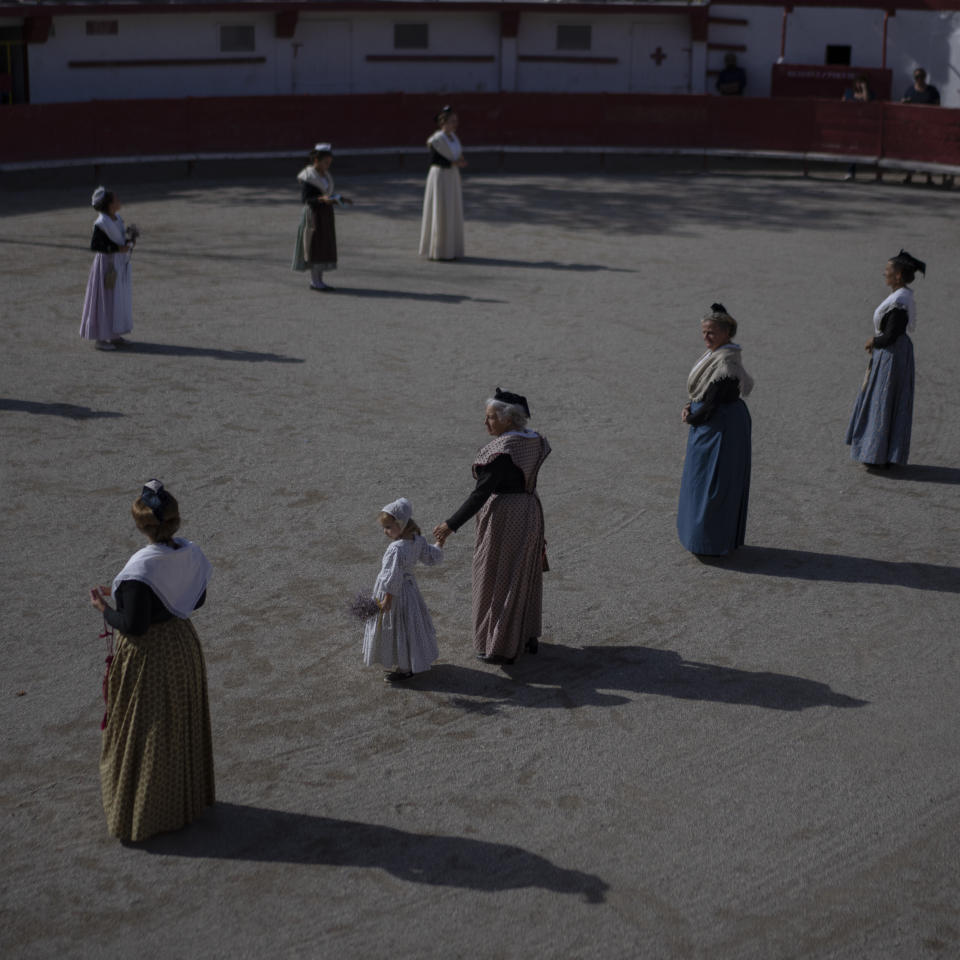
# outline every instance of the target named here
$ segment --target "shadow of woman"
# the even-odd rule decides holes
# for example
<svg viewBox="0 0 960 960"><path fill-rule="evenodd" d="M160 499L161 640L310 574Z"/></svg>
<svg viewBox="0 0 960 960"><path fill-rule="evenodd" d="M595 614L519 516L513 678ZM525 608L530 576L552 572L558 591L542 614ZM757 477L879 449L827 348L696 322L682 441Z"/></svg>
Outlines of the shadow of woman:
<svg viewBox="0 0 960 960"><path fill-rule="evenodd" d="M686 660L674 651L636 646L595 646L580 648L541 643L540 654L503 667L506 676L444 663L415 678L409 689L451 693L450 704L471 713L494 714L504 706L536 708L570 708L584 706L619 706L632 701L622 693L672 697L678 699L743 705L783 711L797 711L817 707L847 708L865 706L868 702L833 691L828 684L800 677L763 671L753 672L725 666Z"/></svg>
<svg viewBox="0 0 960 960"><path fill-rule="evenodd" d="M932 465L908 464L906 465L891 465L889 469L873 471L872 475L882 478L918 482L949 484L960 484L960 468Z"/></svg>
<svg viewBox="0 0 960 960"><path fill-rule="evenodd" d="M229 350L137 341L131 341L116 355L134 354L163 355L185 357L200 357L224 360L250 362L297 363L304 363L305 359L286 356L274 353L251 351L237 349Z"/></svg>
<svg viewBox="0 0 960 960"><path fill-rule="evenodd" d="M122 412L93 410L89 407L65 403L53 403L21 400L10 398L0 398L0 411L26 412L31 414L57 416L80 420L103 418L116 418L125 416Z"/></svg>
<svg viewBox="0 0 960 960"><path fill-rule="evenodd" d="M135 846L152 854L189 857L336 866L380 868L407 882L490 891L535 887L558 893L579 894L589 903L603 903L608 884L594 875L553 865L549 860L512 845L452 836L413 833L378 825L230 803L218 802L204 817L180 832L160 835Z"/></svg>
<svg viewBox="0 0 960 960"><path fill-rule="evenodd" d="M362 298L421 301L452 304L459 304L467 302L484 303L505 303L508 301L486 298L477 298L466 295L435 293L423 293L373 288L358 288L337 286L334 291L338 295Z"/></svg>
<svg viewBox="0 0 960 960"><path fill-rule="evenodd" d="M886 561L870 558L778 548L746 545L727 557L701 559L709 565L746 573L808 580L893 585L916 589L953 593L960 593L960 567L917 562Z"/></svg>
<svg viewBox="0 0 960 960"><path fill-rule="evenodd" d="M511 267L582 272L596 272L601 271L627 273L637 272L631 269L598 264L566 263L550 260L537 261L469 256L465 256L457 259L456 263L470 265L500 267Z"/></svg>

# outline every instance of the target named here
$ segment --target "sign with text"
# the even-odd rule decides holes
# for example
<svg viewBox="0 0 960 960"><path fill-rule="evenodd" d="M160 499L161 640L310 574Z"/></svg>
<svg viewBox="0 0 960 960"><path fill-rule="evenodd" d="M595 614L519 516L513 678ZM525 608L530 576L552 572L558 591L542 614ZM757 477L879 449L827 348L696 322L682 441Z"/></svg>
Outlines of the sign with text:
<svg viewBox="0 0 960 960"><path fill-rule="evenodd" d="M772 66L771 96L786 97L842 98L846 90L852 88L855 77L862 76L867 78L868 85L876 100L891 100L892 71L888 69L835 65L808 65L777 63ZM904 87L909 86L909 77L904 82Z"/></svg>

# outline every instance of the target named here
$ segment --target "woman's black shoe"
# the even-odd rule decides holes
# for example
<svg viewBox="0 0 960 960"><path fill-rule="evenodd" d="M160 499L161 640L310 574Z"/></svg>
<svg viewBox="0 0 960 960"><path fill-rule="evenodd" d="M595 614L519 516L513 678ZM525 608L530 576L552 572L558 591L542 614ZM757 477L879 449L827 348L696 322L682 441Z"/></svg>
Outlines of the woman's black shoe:
<svg viewBox="0 0 960 960"><path fill-rule="evenodd" d="M526 648L527 652L535 656L538 652L539 646L539 640L535 636L527 639Z"/></svg>

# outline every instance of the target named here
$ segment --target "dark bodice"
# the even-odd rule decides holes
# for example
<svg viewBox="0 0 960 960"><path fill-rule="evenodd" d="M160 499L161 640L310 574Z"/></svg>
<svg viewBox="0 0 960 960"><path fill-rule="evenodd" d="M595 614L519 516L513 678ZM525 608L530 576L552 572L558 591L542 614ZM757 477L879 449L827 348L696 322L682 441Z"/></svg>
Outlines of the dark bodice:
<svg viewBox="0 0 960 960"><path fill-rule="evenodd" d="M444 169L453 167L453 163L433 148L431 148L431 157L430 162L431 166L437 166Z"/></svg>
<svg viewBox="0 0 960 960"><path fill-rule="evenodd" d="M90 245L90 249L95 252L102 253L115 253L120 250L120 246L113 242L106 233L98 226L95 225Z"/></svg>
<svg viewBox="0 0 960 960"><path fill-rule="evenodd" d="M457 530L468 520L476 514L492 494L524 493L526 488L524 474L514 463L510 456L504 453L497 456L490 463L476 467L477 480L475 488L462 505L446 522L448 527L453 531Z"/></svg>
<svg viewBox="0 0 960 960"><path fill-rule="evenodd" d="M104 613L104 617L109 625L124 635L135 636L145 634L151 625L168 621L174 617L151 588L147 584L133 580L125 580L117 587L114 598L116 605L116 610L108 607ZM196 605L196 610L205 603L206 591L203 591Z"/></svg>
<svg viewBox="0 0 960 960"><path fill-rule="evenodd" d="M898 338L906 333L909 318L908 313L904 308L895 307L883 315L880 322L881 334L873 338L873 348L883 348L892 345Z"/></svg>
<svg viewBox="0 0 960 960"><path fill-rule="evenodd" d="M696 412L688 415L687 423L691 426L697 426L709 420L719 405L732 403L740 399L740 384L738 378L725 377L710 383L704 395Z"/></svg>

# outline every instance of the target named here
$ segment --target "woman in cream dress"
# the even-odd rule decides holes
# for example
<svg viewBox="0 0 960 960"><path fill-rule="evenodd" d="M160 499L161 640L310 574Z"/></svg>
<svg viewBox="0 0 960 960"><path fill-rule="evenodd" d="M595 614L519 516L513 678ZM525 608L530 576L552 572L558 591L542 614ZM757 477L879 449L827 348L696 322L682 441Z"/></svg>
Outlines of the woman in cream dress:
<svg viewBox="0 0 960 960"><path fill-rule="evenodd" d="M456 135L458 117L451 107L445 105L435 119L439 128L426 142L431 152L431 163L425 190L419 254L433 260L452 260L464 256L464 225L460 168L467 166L460 141Z"/></svg>

